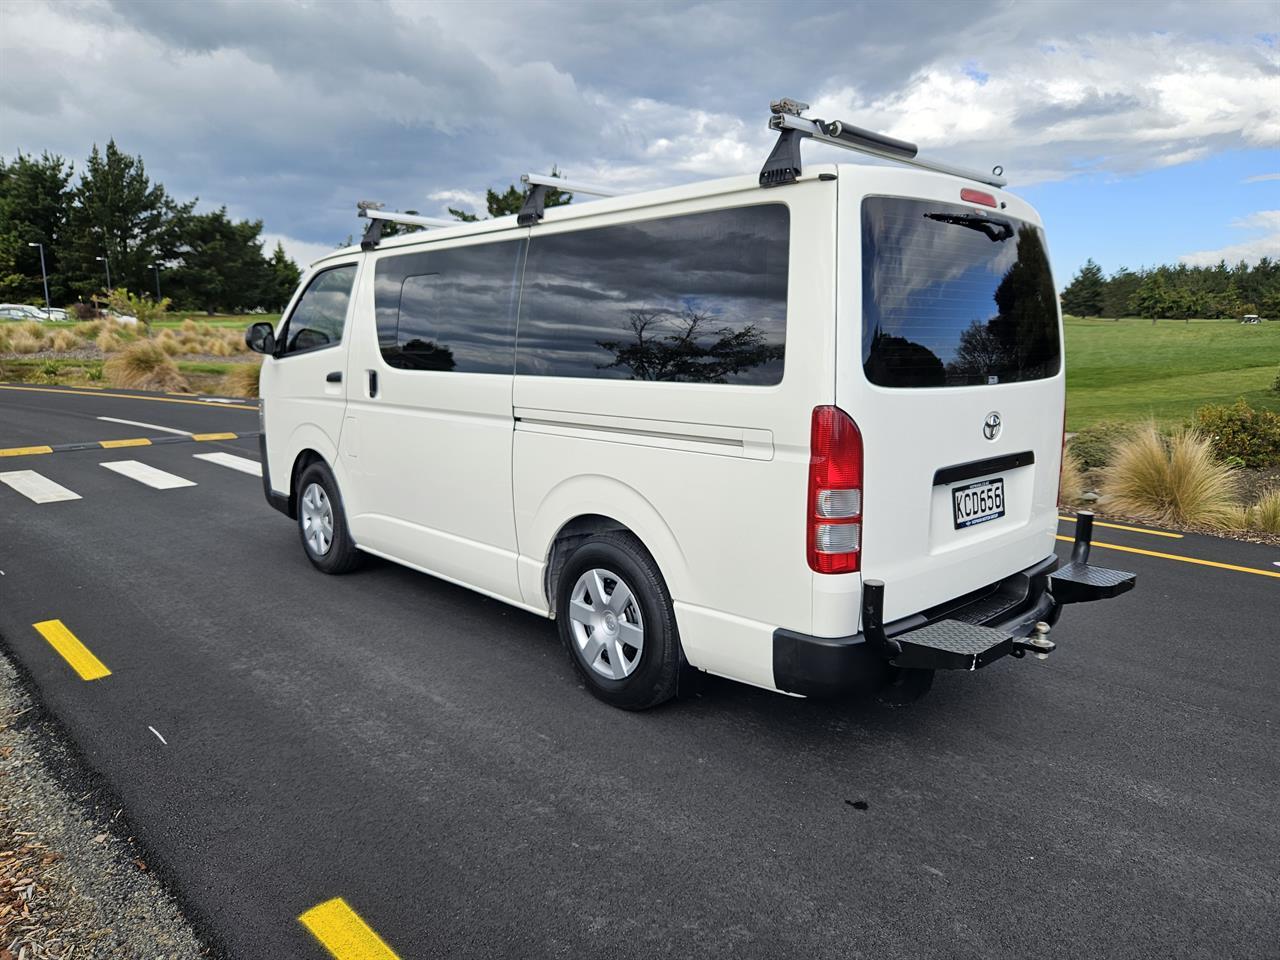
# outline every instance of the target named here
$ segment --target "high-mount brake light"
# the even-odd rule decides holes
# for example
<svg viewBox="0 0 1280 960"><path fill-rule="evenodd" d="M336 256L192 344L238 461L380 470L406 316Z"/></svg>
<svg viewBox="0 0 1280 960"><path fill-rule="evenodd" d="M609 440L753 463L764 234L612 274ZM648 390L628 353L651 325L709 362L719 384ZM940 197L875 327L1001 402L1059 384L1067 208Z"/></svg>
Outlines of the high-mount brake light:
<svg viewBox="0 0 1280 960"><path fill-rule="evenodd" d="M960 196L962 201L979 204L994 208L998 206L996 199L994 196L986 192L969 188L962 188Z"/></svg>
<svg viewBox="0 0 1280 960"><path fill-rule="evenodd" d="M812 416L807 511L807 557L809 565L814 572L830 574L856 572L860 567L862 513L863 447L861 434L855 422L845 412L834 406L814 407Z"/></svg>

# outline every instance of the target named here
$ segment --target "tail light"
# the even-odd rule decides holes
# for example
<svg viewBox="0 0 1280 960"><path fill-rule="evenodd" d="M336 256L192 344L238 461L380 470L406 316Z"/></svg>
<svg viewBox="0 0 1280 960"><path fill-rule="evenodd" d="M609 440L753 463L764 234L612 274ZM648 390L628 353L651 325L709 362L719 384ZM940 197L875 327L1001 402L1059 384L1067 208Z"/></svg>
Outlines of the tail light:
<svg viewBox="0 0 1280 960"><path fill-rule="evenodd" d="M808 482L807 559L812 571L828 574L854 572L860 570L863 464L863 446L860 432L856 424L845 412L834 406L819 406L814 409L811 424L810 462Z"/></svg>

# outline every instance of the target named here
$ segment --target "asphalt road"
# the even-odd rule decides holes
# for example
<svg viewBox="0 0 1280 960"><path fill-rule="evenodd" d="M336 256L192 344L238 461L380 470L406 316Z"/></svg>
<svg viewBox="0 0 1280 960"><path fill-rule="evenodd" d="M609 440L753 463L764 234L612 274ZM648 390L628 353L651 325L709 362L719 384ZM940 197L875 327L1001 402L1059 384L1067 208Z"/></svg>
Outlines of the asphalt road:
<svg viewBox="0 0 1280 960"><path fill-rule="evenodd" d="M265 505L258 478L194 456L215 451L256 460L256 442L238 440L0 458L0 471L35 470L82 498L39 504L0 484L0 638L102 782L123 801L136 834L217 945L233 958L321 958L328 955L296 918L314 905L341 896L400 957L858 957L875 958L1276 957L1280 916L1280 665L1280 549L1188 535L1180 539L1099 528L1097 541L1246 568L1238 570L1098 547L1095 561L1138 571L1138 590L1115 601L1069 608L1053 635L1060 648L1048 662L1006 660L974 674L941 676L928 698L909 708L793 699L714 679L700 696L639 715L602 706L580 687L547 621L379 560L344 578L323 577L307 564L291 523ZM0 448L163 434L97 419L106 416L197 432L257 430L252 409L0 387ZM86 683L32 626L58 617L112 672ZM133 458L197 484L159 491L97 464Z"/></svg>

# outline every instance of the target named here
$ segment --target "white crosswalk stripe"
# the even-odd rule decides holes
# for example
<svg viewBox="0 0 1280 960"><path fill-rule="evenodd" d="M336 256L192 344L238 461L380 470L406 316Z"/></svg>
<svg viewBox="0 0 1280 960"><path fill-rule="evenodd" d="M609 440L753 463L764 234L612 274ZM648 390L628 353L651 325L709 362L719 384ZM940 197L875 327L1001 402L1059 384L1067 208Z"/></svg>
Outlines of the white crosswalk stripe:
<svg viewBox="0 0 1280 960"><path fill-rule="evenodd" d="M198 485L194 482L135 460L120 461L102 462L101 466L156 489L170 489Z"/></svg>
<svg viewBox="0 0 1280 960"><path fill-rule="evenodd" d="M0 473L0 481L37 504L74 500L81 499L80 495L32 470L20 470Z"/></svg>
<svg viewBox="0 0 1280 960"><path fill-rule="evenodd" d="M260 477L262 476L262 467L258 461L223 452L193 454L194 458L214 463L249 474Z"/></svg>

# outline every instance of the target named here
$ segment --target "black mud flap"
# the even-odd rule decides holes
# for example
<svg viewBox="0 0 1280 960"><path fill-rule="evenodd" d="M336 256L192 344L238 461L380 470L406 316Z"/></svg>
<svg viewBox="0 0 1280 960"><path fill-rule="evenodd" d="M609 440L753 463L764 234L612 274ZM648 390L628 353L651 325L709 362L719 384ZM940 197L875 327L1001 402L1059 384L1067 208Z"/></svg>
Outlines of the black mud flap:
<svg viewBox="0 0 1280 960"><path fill-rule="evenodd" d="M1089 602L1113 598L1133 589L1136 583L1136 575L1128 572L1093 566L1088 563L1091 546L1093 514L1083 510L1077 516L1077 528L1071 561L1053 573L1050 578L1050 589L1055 600L1062 604Z"/></svg>

